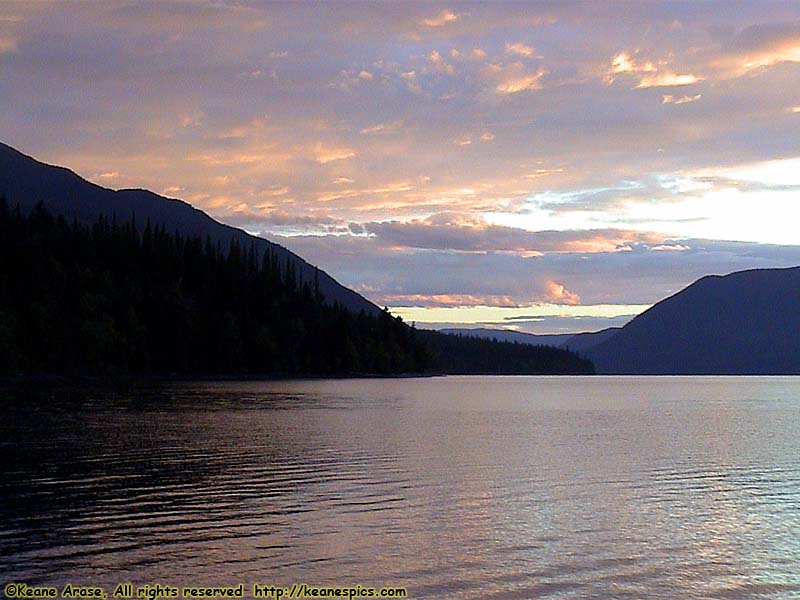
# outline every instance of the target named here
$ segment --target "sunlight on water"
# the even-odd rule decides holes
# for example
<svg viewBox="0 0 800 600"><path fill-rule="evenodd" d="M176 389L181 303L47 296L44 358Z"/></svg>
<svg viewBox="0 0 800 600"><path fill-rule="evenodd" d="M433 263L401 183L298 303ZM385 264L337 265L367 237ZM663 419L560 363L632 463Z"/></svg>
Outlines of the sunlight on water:
<svg viewBox="0 0 800 600"><path fill-rule="evenodd" d="M800 597L800 378L623 378L449 377L428 379L168 384L120 392L66 389L3 389L0 543L4 580L36 584L74 582L113 585L117 582L228 585L266 580L279 584L407 586L410 598L705 598Z"/></svg>

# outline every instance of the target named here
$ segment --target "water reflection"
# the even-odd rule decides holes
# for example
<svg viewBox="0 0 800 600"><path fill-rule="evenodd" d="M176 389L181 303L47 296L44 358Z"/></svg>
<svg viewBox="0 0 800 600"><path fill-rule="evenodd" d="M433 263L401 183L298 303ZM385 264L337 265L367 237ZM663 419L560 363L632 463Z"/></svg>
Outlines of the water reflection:
<svg viewBox="0 0 800 600"><path fill-rule="evenodd" d="M0 390L5 407L0 452L5 467L0 480L0 550L6 580L59 584L68 581L112 585L118 581L223 584L260 581L408 586L411 598L524 598L541 597L690 598L787 597L800 594L800 466L800 380L789 378L499 378L168 384L121 390L50 388Z"/></svg>

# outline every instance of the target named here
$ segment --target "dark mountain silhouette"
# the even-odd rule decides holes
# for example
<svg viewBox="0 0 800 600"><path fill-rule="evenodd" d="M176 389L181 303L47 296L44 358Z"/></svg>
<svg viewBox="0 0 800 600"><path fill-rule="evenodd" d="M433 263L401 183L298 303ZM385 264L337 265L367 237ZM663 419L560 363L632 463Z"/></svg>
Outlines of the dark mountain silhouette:
<svg viewBox="0 0 800 600"><path fill-rule="evenodd" d="M258 257L254 244L242 248L235 241L225 250L199 237L180 236L159 226L145 226L141 232L129 222L119 225L102 216L91 226L51 215L41 204L28 213L10 207L0 198L0 351L0 375L94 375L111 376L183 374L236 375L243 374L326 375L419 373L430 367L429 354L414 330L384 311L375 316L324 303L313 286L298 283L291 261L285 270L269 251Z"/></svg>
<svg viewBox="0 0 800 600"><path fill-rule="evenodd" d="M186 236L197 236L210 239L226 250L234 239L243 248L255 242L259 257L268 250L285 269L287 262L291 263L299 281L317 286L325 301L331 304L336 302L355 313L362 309L371 314L380 314L380 309L361 295L341 285L323 271L319 270L284 247L214 220L205 213L180 200L167 198L146 190L136 189L111 190L94 184L82 178L69 169L45 164L21 153L10 146L0 143L0 197L4 196L10 206L18 205L27 213L39 202L51 213L86 224L95 223L101 215L120 224L134 220L141 227L149 221L153 226L162 225L168 230Z"/></svg>
<svg viewBox="0 0 800 600"><path fill-rule="evenodd" d="M336 282L284 248L219 223L189 205L142 190L111 191L89 183L66 169L45 165L0 144L0 312L0 376L81 375L330 375L419 373L474 373L581 374L594 372L591 362L567 350L462 338L414 329Z"/></svg>
<svg viewBox="0 0 800 600"><path fill-rule="evenodd" d="M618 374L800 374L800 267L781 269L763 269L742 271L723 276L706 276L674 295L658 303L637 317L605 341L587 350L599 373Z"/></svg>
<svg viewBox="0 0 800 600"><path fill-rule="evenodd" d="M595 332L584 332L573 335L558 347L568 349L579 354L588 354L592 348L609 339L615 335L621 328L619 327L611 327Z"/></svg>

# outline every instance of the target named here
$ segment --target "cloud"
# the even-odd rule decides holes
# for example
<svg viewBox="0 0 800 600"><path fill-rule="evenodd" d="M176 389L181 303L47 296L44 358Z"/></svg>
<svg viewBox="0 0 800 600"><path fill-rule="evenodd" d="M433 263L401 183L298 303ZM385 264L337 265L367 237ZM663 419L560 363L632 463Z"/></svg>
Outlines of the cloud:
<svg viewBox="0 0 800 600"><path fill-rule="evenodd" d="M661 244L650 248L651 251L659 252L660 251L676 251L683 252L691 250L691 246L675 243L670 244Z"/></svg>
<svg viewBox="0 0 800 600"><path fill-rule="evenodd" d="M546 252L578 252L583 253L614 252L630 244L662 244L665 238L655 234L611 229L582 231L533 231L491 224L478 217L451 212L441 212L422 220L372 222L364 223L365 230L375 237L376 244L391 247L422 248L464 252L500 252L515 253L525 257L540 256Z"/></svg>
<svg viewBox="0 0 800 600"><path fill-rule="evenodd" d="M565 286L554 281L547 281L546 286L547 292L542 298L543 301L555 304L560 304L575 305L580 304L580 296L577 294L567 290Z"/></svg>
<svg viewBox="0 0 800 600"><path fill-rule="evenodd" d="M514 43L506 43L505 48L506 53L526 57L532 56L535 50L530 46L527 45L522 42L516 42Z"/></svg>
<svg viewBox="0 0 800 600"><path fill-rule="evenodd" d="M507 65L489 64L484 68L483 73L486 79L491 82L496 92L503 94L515 94L520 92L543 89L541 80L547 73L546 69L540 68L535 71L530 70L520 62L515 62Z"/></svg>
<svg viewBox="0 0 800 600"><path fill-rule="evenodd" d="M381 296L382 303L397 306L453 307L482 306L491 306L514 307L519 306L518 302L509 296L465 294L386 294Z"/></svg>
<svg viewBox="0 0 800 600"><path fill-rule="evenodd" d="M451 75L455 72L453 65L446 63L441 55L437 50L433 50L428 55L429 66L435 71L442 74Z"/></svg>
<svg viewBox="0 0 800 600"><path fill-rule="evenodd" d="M357 154L355 150L345 147L332 146L321 143L317 143L314 147L314 157L317 162L321 164L326 164L331 162L345 160L356 156Z"/></svg>
<svg viewBox="0 0 800 600"><path fill-rule="evenodd" d="M664 60L659 61L645 60L638 60L634 54L623 51L614 56L604 77L607 84L613 83L618 75L624 75L635 76L638 80L637 88L682 86L689 85L702 81L703 78L692 74L677 74L668 68L668 61Z"/></svg>
<svg viewBox="0 0 800 600"><path fill-rule="evenodd" d="M692 95L692 96L687 95L679 96L675 96L667 94L662 96L662 104L674 104L678 105L683 104L694 102L698 100L702 97L701 94Z"/></svg>
<svg viewBox="0 0 800 600"><path fill-rule="evenodd" d="M414 94L419 94L423 91L417 77L416 71L411 70L400 73L401 78L406 82L406 86L408 90Z"/></svg>
<svg viewBox="0 0 800 600"><path fill-rule="evenodd" d="M238 206L239 210L221 217L226 223L241 227L250 232L259 235L266 230L275 231L284 229L310 231L321 233L339 232L347 225L341 220L327 215L305 214L295 214L279 209L267 209L259 211L252 211L246 206Z"/></svg>
<svg viewBox="0 0 800 600"><path fill-rule="evenodd" d="M652 73L657 71L656 65L649 61L639 62L627 52L621 52L613 57L611 61L610 74L639 73Z"/></svg>
<svg viewBox="0 0 800 600"><path fill-rule="evenodd" d="M423 19L419 23L426 27L439 27L455 21L458 19L458 15L448 10L442 10L437 16Z"/></svg>
<svg viewBox="0 0 800 600"><path fill-rule="evenodd" d="M636 87L639 88L662 87L683 86L695 84L703 79L699 77L691 74L677 74L667 71L651 75L646 75L642 77Z"/></svg>
<svg viewBox="0 0 800 600"><path fill-rule="evenodd" d="M145 28L153 32L167 32L171 34L179 30L186 31L209 29L217 31L248 33L257 33L270 27L271 20L265 11L256 6L212 2L208 1L192 2L182 2L178 0L166 0L156 3L110 3L100 9L87 5L72 8L78 17L90 22L94 21L113 29L126 26L130 28Z"/></svg>
<svg viewBox="0 0 800 600"><path fill-rule="evenodd" d="M533 171L529 173L524 174L523 178L527 180L535 180L552 175L565 172L563 168L555 168L551 169L547 168L538 168Z"/></svg>
<svg viewBox="0 0 800 600"><path fill-rule="evenodd" d="M394 133L400 130L403 125L403 121L394 121L390 122L380 123L361 129L360 133L364 135L370 135Z"/></svg>
<svg viewBox="0 0 800 600"><path fill-rule="evenodd" d="M752 71L773 66L785 62L800 62L800 21L753 25L740 31L724 46L720 55L714 62L716 66L727 72L731 76L737 77Z"/></svg>
<svg viewBox="0 0 800 600"><path fill-rule="evenodd" d="M278 187L273 187L269 189L262 191L261 194L267 196L282 196L287 194L291 191L288 187L284 186L276 186Z"/></svg>
<svg viewBox="0 0 800 600"><path fill-rule="evenodd" d="M678 291L704 275L728 273L737 270L770 266L790 266L800 263L800 247L774 246L704 240L675 240L666 244L685 247L675 251L655 250L635 246L631 252L569 253L547 253L538 258L527 259L515 254L499 253L452 253L435 249L411 250L407 247L383 245L376 236L298 236L278 238L280 242L329 272L336 273L343 282L355 285L372 300L382 305L397 306L419 305L424 306L461 305L528 306L537 302L551 302L560 295L566 300L579 291L580 304L562 304L565 310L575 306L573 317L590 312L585 307L594 305L641 306L634 312L622 310L618 314L632 314ZM484 315L479 321L501 321L497 316L491 318ZM516 315L534 315L530 310L519 310ZM423 317L418 313L416 320L449 320ZM563 293L548 282L564 286Z"/></svg>
<svg viewBox="0 0 800 600"><path fill-rule="evenodd" d="M747 163L796 158L800 77L795 51L800 29L800 7L784 2L740 3L727 12L710 3L637 2L584 4L572 2L455 5L411 4L401 10L385 3L263 3L167 0L156 3L0 3L0 39L8 41L2 54L0 137L31 155L75 169L82 175L120 173L118 179L94 177L100 183L167 190L215 216L230 217L265 235L284 234L291 245L347 283L367 285L382 294L470 296L528 301L547 292L544 282L556 282L585 302L652 302L696 275L755 266L776 266L800 261L790 250L690 241L710 237L791 243L797 168L784 164L781 177L750 179L723 170Z"/></svg>

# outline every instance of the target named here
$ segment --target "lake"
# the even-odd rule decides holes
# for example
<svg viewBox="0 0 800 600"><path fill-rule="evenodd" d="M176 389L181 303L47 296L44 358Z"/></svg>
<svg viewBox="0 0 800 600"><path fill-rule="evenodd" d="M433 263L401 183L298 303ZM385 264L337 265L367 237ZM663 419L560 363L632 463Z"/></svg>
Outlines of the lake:
<svg viewBox="0 0 800 600"><path fill-rule="evenodd" d="M476 377L149 384L127 390L3 387L0 493L0 583L103 585L110 590L117 583L221 586L252 583L407 587L409 598L800 598L800 378L782 377Z"/></svg>

